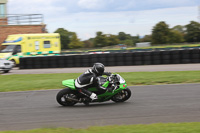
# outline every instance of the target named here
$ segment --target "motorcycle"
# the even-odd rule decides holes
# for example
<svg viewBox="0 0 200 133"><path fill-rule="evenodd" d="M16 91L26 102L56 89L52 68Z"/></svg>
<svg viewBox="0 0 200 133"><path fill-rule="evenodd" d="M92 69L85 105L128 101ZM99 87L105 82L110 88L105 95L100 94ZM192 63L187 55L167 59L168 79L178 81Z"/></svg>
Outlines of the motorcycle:
<svg viewBox="0 0 200 133"><path fill-rule="evenodd" d="M74 79L70 79L62 81L62 84L68 88L63 89L60 91L58 93L56 97L57 102L61 105L64 106L72 106L78 103L84 103L85 105L89 105L89 103L94 102L105 102L111 100L117 103L127 101L131 96L131 90L128 88L126 83L124 79L118 74L111 74L111 75L106 77L100 76L100 81L102 86L108 89L106 90L100 90L95 87L89 87L88 90L97 94L98 98L99 99L91 101L85 103L83 99L88 99L88 97L84 95L77 90L75 86L75 81Z"/></svg>

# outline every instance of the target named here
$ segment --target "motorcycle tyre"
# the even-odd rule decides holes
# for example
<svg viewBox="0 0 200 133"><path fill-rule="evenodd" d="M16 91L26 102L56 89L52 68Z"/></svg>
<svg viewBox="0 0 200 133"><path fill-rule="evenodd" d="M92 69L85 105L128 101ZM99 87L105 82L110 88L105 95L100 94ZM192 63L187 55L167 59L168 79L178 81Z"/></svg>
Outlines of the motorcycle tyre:
<svg viewBox="0 0 200 133"><path fill-rule="evenodd" d="M70 88L66 88L58 92L57 96L56 97L57 102L61 105L64 106L73 106L78 102L72 101L66 101L64 102L61 100L64 95L68 94L72 94L76 95Z"/></svg>
<svg viewBox="0 0 200 133"><path fill-rule="evenodd" d="M111 98L111 100L117 103L122 102L124 102L128 100L131 96L131 90L128 88L124 89L124 92L125 90L128 94L128 96L122 99L115 99L115 97L117 94ZM120 93L120 92L119 91L119 93Z"/></svg>

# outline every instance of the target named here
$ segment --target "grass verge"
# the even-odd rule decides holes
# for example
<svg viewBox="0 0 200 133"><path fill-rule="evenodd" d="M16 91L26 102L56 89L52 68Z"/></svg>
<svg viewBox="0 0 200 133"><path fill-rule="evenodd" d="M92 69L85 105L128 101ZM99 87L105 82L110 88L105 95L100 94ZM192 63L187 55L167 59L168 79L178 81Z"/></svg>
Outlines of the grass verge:
<svg viewBox="0 0 200 133"><path fill-rule="evenodd" d="M200 131L200 123L198 122L195 122L191 123L163 123L144 125L126 125L116 126L118 125L112 126L93 127L90 127L86 129L80 129L62 128L47 128L30 130L22 131L0 131L0 133L95 133L93 132L98 133L199 133Z"/></svg>
<svg viewBox="0 0 200 133"><path fill-rule="evenodd" d="M79 73L66 73L62 74L37 74L17 75L0 75L0 92L15 91L39 90L50 89L55 89L64 88L64 86L62 86L61 81L64 80L74 78L72 79L76 78L81 74ZM137 85L152 85L165 84L186 83L200 83L200 71L168 71L164 72L127 72L119 73L126 81L128 85L128 86Z"/></svg>

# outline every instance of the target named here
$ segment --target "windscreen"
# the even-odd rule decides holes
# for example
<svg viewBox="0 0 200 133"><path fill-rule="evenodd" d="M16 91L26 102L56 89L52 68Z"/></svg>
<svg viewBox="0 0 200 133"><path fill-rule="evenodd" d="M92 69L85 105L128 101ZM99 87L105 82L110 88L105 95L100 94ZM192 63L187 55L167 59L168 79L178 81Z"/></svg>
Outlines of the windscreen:
<svg viewBox="0 0 200 133"><path fill-rule="evenodd" d="M117 77L120 83L125 83L125 80L118 74L117 73Z"/></svg>
<svg viewBox="0 0 200 133"><path fill-rule="evenodd" d="M13 52L14 48L15 50L16 45L5 45L7 46L4 45L2 50L0 51L3 53Z"/></svg>

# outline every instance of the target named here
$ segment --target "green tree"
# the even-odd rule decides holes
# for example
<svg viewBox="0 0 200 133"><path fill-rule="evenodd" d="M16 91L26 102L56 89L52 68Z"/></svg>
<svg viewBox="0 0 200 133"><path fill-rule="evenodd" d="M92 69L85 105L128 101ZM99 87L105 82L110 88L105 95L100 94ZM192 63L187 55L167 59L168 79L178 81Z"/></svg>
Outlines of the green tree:
<svg viewBox="0 0 200 133"><path fill-rule="evenodd" d="M186 31L185 38L187 42L200 42L200 23L193 21L191 21L190 24L186 25L185 28L186 26Z"/></svg>
<svg viewBox="0 0 200 133"><path fill-rule="evenodd" d="M131 36L130 34L126 34L125 32L119 32L118 35L118 39L119 39L121 44L125 44L129 46L134 46L138 41L139 43L139 35L135 36Z"/></svg>
<svg viewBox="0 0 200 133"><path fill-rule="evenodd" d="M131 40L132 36L129 34L127 34L123 32L119 32L118 35L118 39L121 41L127 40Z"/></svg>
<svg viewBox="0 0 200 133"><path fill-rule="evenodd" d="M133 46L134 43L133 40L129 39L125 39L127 40L122 41L122 44L124 44L129 46Z"/></svg>
<svg viewBox="0 0 200 133"><path fill-rule="evenodd" d="M94 39L94 46L97 47L103 47L108 45L108 44L107 40L106 35L105 35L101 32L100 31L96 33L96 37Z"/></svg>
<svg viewBox="0 0 200 133"><path fill-rule="evenodd" d="M170 30L168 25L163 21L160 22L153 27L152 34L152 44L165 44L169 42L169 36Z"/></svg>
<svg viewBox="0 0 200 133"><path fill-rule="evenodd" d="M119 44L120 42L117 36L115 35L108 34L107 36L106 34L107 41L106 41L108 46L115 45Z"/></svg>
<svg viewBox="0 0 200 133"><path fill-rule="evenodd" d="M82 48L83 46L83 42L80 41L80 38L79 40L77 36L75 32L71 38L71 40L68 46L69 46L69 48L73 49L78 48Z"/></svg>
<svg viewBox="0 0 200 133"><path fill-rule="evenodd" d="M121 40L126 40L127 38L127 34L123 32L119 32L118 35L118 39Z"/></svg>
<svg viewBox="0 0 200 133"><path fill-rule="evenodd" d="M85 48L93 48L94 46L93 42L90 40L87 40L83 41L83 44Z"/></svg>
<svg viewBox="0 0 200 133"><path fill-rule="evenodd" d="M152 36L150 35L145 35L144 37L140 39L140 42L151 42L152 40Z"/></svg>
<svg viewBox="0 0 200 133"><path fill-rule="evenodd" d="M61 46L62 49L66 49L69 48L68 45L70 42L70 38L73 36L74 32L71 32L63 28L59 28L53 33L59 33L60 34Z"/></svg>
<svg viewBox="0 0 200 133"><path fill-rule="evenodd" d="M183 34L185 33L185 26L177 25L172 28L173 31L177 31Z"/></svg>
<svg viewBox="0 0 200 133"><path fill-rule="evenodd" d="M180 32L176 30L171 30L169 34L169 43L180 43L184 42L184 38L183 33Z"/></svg>

